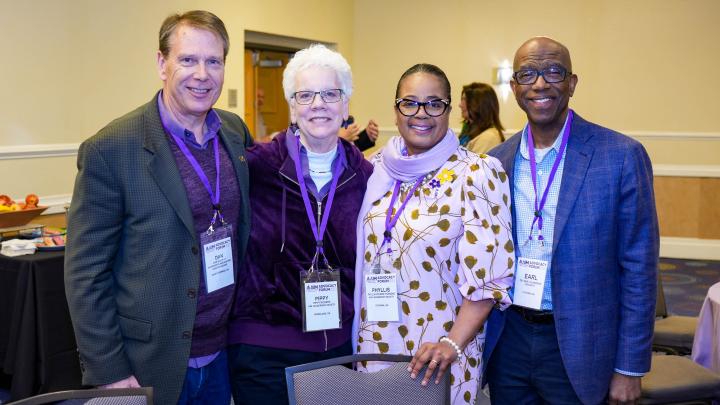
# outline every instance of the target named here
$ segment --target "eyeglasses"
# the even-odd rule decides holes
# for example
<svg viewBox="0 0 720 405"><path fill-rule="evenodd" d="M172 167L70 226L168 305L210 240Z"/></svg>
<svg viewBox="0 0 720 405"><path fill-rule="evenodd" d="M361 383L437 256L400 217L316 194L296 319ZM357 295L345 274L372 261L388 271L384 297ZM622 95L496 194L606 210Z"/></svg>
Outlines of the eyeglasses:
<svg viewBox="0 0 720 405"><path fill-rule="evenodd" d="M537 80L541 75L546 83L556 83L564 81L568 74L572 74L562 66L551 66L541 70L533 69L522 69L513 73L513 78L517 84L526 85L534 84Z"/></svg>
<svg viewBox="0 0 720 405"><path fill-rule="evenodd" d="M440 116L444 114L450 104L450 100L444 99L438 99L422 102L403 98L399 98L395 100L396 109L403 115L409 117L415 116L419 111L421 106L423 107L427 115L434 117Z"/></svg>
<svg viewBox="0 0 720 405"><path fill-rule="evenodd" d="M326 103L334 103L338 102L342 99L343 91L340 89L326 89L328 90L314 91L298 91L293 94L293 97L297 103L303 105L307 105L312 104L316 95L320 94L321 99Z"/></svg>

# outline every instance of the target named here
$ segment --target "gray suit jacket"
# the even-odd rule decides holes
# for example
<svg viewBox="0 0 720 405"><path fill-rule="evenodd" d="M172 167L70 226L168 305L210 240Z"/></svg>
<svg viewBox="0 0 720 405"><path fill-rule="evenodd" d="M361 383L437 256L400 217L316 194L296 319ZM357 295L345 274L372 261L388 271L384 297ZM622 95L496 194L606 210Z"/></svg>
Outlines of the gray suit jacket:
<svg viewBox="0 0 720 405"><path fill-rule="evenodd" d="M193 292L198 290L201 262L198 237L195 233L188 198L160 120L156 95L149 103L112 122L80 146L77 163L78 171L69 215L65 268L66 293L79 350L84 385L99 385L114 382L135 374L141 385L154 387L158 404L176 403L181 391L189 355L197 301ZM220 136L233 162L241 195L237 246L241 264L249 232L248 171L244 150L252 141L247 128L238 115L217 110L222 122Z"/></svg>
<svg viewBox="0 0 720 405"><path fill-rule="evenodd" d="M629 372L642 373L649 371L654 320L656 291L656 273L659 250L659 232L654 200L652 168L649 157L640 143L626 136L589 122L575 113L568 143L556 215L552 263L552 297L556 331L563 363L573 388L583 403L595 404L605 400L614 368ZM520 132L488 153L498 158L508 174L513 193L515 156L518 152L521 136ZM505 313L493 309L488 320L483 360L486 365L503 330ZM513 363L499 366L513 368Z"/></svg>

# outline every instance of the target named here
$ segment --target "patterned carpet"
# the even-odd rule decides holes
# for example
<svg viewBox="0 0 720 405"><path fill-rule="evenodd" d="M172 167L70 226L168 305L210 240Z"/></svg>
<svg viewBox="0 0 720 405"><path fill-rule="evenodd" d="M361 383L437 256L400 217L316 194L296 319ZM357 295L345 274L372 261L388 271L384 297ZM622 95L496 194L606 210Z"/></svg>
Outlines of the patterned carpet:
<svg viewBox="0 0 720 405"><path fill-rule="evenodd" d="M669 314L689 316L698 316L701 307L709 287L720 281L720 261L707 261L661 258L659 267L668 311Z"/></svg>

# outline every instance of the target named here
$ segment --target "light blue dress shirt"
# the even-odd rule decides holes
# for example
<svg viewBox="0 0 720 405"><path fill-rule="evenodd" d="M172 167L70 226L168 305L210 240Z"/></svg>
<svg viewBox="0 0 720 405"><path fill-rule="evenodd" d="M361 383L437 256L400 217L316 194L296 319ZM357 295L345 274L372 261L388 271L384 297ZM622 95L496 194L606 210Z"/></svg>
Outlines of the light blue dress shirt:
<svg viewBox="0 0 720 405"><path fill-rule="evenodd" d="M552 310L551 272L552 250L556 212L565 159L565 152L562 157L553 181L550 187L545 205L542 210L543 226L542 233L544 241L538 240L539 232L537 221L531 231L531 227L534 217L536 196L533 187L528 148L527 131L527 125L522 134L519 153L515 156L514 181L514 199L516 220L517 256L547 261L548 264L541 305L541 310ZM539 204L548 182L550 173L560 148L563 132L567 123L567 117L565 123L552 146L544 149L535 149L535 155L537 166L537 199ZM532 231L532 240L528 239Z"/></svg>

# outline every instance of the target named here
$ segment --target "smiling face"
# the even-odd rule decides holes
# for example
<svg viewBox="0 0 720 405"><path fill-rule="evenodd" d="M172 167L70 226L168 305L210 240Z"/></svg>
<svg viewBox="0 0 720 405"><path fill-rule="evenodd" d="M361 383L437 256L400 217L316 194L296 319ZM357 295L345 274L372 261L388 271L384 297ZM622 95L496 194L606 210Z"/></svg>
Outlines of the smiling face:
<svg viewBox="0 0 720 405"><path fill-rule="evenodd" d="M337 135L343 121L349 114L348 101L344 94L340 102L326 103L319 93L314 95L313 103L306 105L298 104L294 98L290 98L290 105L291 121L297 124L300 130L302 143L311 150L320 153L330 151L337 144ZM319 92L325 90L342 88L334 70L323 67L311 67L297 73L295 80L295 91L306 91Z"/></svg>
<svg viewBox="0 0 720 405"><path fill-rule="evenodd" d="M170 111L181 124L187 125L198 121L203 122L207 113L212 107L220 95L224 79L224 52L223 43L219 36L209 31L181 24L175 30L170 41L170 50L166 57L158 50L158 66L160 77L163 81L163 100Z"/></svg>
<svg viewBox="0 0 720 405"><path fill-rule="evenodd" d="M447 132L449 124L449 117L450 107L441 115L437 117L428 116L425 109L421 107L416 115L409 117L403 115L396 109L396 123L401 136L405 142L409 155L420 154L430 149L443 139ZM445 86L437 76L424 72L418 72L405 77L399 85L398 98L402 98L420 102L450 98Z"/></svg>
<svg viewBox="0 0 720 405"><path fill-rule="evenodd" d="M568 74L563 82L555 83L548 83L540 75L534 84L522 85L512 80L511 86L518 104L522 110L526 112L528 120L533 127L534 132L544 131L550 134L559 132L563 125L567 115L569 100L573 95L578 79L575 74ZM534 38L522 45L515 55L514 66L515 71L523 69L535 69L539 71L551 66L560 66L570 72L572 68L569 52L564 46L548 38Z"/></svg>

